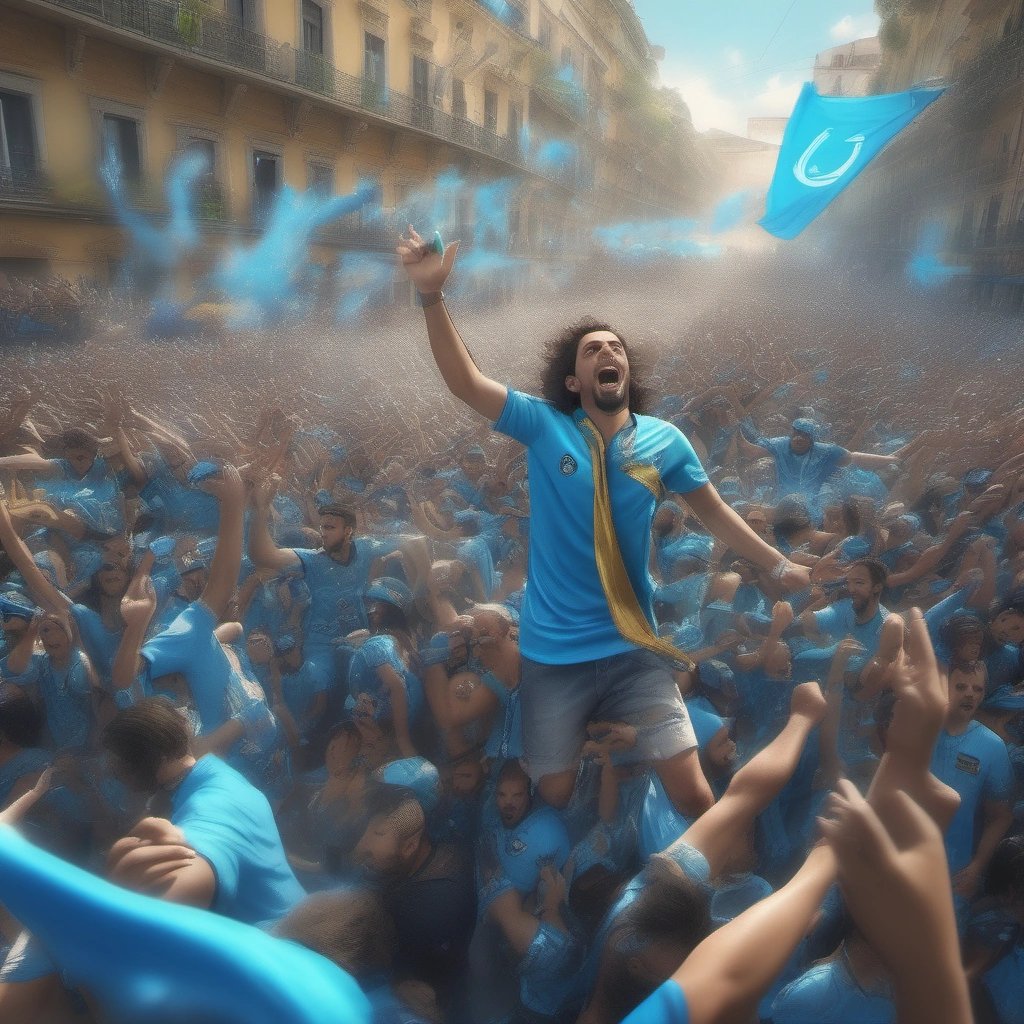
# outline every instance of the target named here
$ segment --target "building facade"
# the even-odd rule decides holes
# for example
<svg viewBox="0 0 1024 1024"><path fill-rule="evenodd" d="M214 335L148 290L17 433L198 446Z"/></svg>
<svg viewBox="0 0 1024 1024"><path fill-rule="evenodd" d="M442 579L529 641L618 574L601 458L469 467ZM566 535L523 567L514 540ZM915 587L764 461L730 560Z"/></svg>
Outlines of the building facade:
<svg viewBox="0 0 1024 1024"><path fill-rule="evenodd" d="M175 157L191 149L205 155L208 171L197 190L194 210L212 241L255 235L282 185L344 195L366 180L379 185L385 215L452 167L468 182L516 179L518 192L507 244L525 255L573 245L598 221L677 214L693 208L701 189L698 142L682 123L661 148L640 144L628 106L638 87L650 91L655 68L650 45L629 0L6 0L0 8L0 271L108 278L124 253L124 236L112 214L97 172L107 153L115 154L134 204L158 217L167 210L161 185ZM392 248L392 233L351 216L320 233L317 244L327 253L346 247ZM570 155L557 161L542 157L553 146Z"/></svg>
<svg viewBox="0 0 1024 1024"><path fill-rule="evenodd" d="M877 36L860 39L816 53L813 75L813 82L819 94L834 96L865 96L871 93L881 64L881 43Z"/></svg>

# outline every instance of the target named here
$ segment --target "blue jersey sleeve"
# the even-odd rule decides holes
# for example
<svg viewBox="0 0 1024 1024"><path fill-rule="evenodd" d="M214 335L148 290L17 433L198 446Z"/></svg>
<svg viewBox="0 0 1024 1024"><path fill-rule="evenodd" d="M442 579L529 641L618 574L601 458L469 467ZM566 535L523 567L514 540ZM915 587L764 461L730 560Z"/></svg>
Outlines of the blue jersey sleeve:
<svg viewBox="0 0 1024 1024"><path fill-rule="evenodd" d="M993 734L992 739L989 766L983 789L983 798L990 801L1007 802L1012 799L1015 787L1015 779L1005 742L997 735Z"/></svg>
<svg viewBox="0 0 1024 1024"><path fill-rule="evenodd" d="M672 428L672 439L662 465L661 477L668 491L680 494L689 493L707 484L709 480L689 440L676 428Z"/></svg>
<svg viewBox="0 0 1024 1024"><path fill-rule="evenodd" d="M823 609L813 612L815 623L819 632L833 637L838 636L843 629L843 617L838 605L832 605Z"/></svg>
<svg viewBox="0 0 1024 1024"><path fill-rule="evenodd" d="M550 404L539 398L509 389L505 405L501 414L494 426L496 430L526 445L532 444L541 436L546 420L555 412Z"/></svg>
<svg viewBox="0 0 1024 1024"><path fill-rule="evenodd" d="M682 988L674 980L668 979L624 1019L623 1024L688 1024L689 1020L688 1005Z"/></svg>

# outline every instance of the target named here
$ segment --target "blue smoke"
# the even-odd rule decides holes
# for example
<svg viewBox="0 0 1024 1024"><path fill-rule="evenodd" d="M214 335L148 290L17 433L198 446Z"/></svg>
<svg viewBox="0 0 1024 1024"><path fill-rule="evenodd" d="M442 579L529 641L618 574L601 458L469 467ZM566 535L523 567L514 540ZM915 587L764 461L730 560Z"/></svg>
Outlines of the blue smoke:
<svg viewBox="0 0 1024 1024"><path fill-rule="evenodd" d="M687 218L675 218L659 221L628 222L599 227L593 233L594 240L613 258L630 262L643 262L668 258L711 258L721 254L721 246L701 241L694 237L699 225L697 221Z"/></svg>
<svg viewBox="0 0 1024 1024"><path fill-rule="evenodd" d="M939 287L960 276L969 273L969 268L946 264L940 257L944 240L944 232L941 224L931 223L926 226L922 232L919 242L906 267L906 275L911 282L925 289L933 289Z"/></svg>
<svg viewBox="0 0 1024 1024"><path fill-rule="evenodd" d="M335 308L335 320L340 323L351 322L366 311L391 300L390 288L396 266L392 256L381 253L344 253L339 260L336 280L340 292Z"/></svg>
<svg viewBox="0 0 1024 1024"><path fill-rule="evenodd" d="M194 216L192 194L195 183L210 169L204 154L192 152L181 155L171 166L165 184L165 193L170 214L167 227L162 229L155 226L129 205L127 190L120 162L112 146L107 148L100 175L117 218L129 235L132 247L131 256L134 261L167 273L173 269L185 254L196 248L200 240L200 233Z"/></svg>
<svg viewBox="0 0 1024 1024"><path fill-rule="evenodd" d="M541 145L534 158L539 167L543 170L560 169L570 169L575 163L578 151L575 144L562 140L551 140Z"/></svg>
<svg viewBox="0 0 1024 1024"><path fill-rule="evenodd" d="M477 0L480 4L491 12L498 19L511 26L518 26L524 21L523 14L506 0Z"/></svg>
<svg viewBox="0 0 1024 1024"><path fill-rule="evenodd" d="M233 327L252 327L298 320L311 309L313 288L316 284L317 271L308 257L313 234L321 227L372 202L379 194L375 185L364 184L349 196L326 197L310 192L299 193L286 185L277 193L262 237L249 249L237 248L229 252L213 274L213 284L237 307L231 323Z"/></svg>
<svg viewBox="0 0 1024 1024"><path fill-rule="evenodd" d="M723 198L716 206L711 217L710 230L712 234L719 234L724 233L738 226L742 222L750 207L751 194L749 190L743 190Z"/></svg>

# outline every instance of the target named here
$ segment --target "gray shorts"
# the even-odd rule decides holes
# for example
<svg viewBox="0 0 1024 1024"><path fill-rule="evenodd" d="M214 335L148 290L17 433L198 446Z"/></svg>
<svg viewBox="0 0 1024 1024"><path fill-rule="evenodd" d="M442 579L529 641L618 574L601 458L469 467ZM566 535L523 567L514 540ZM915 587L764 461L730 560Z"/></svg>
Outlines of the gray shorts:
<svg viewBox="0 0 1024 1024"><path fill-rule="evenodd" d="M625 722L637 728L638 740L633 754L637 760L663 761L697 746L694 730L667 661L655 653L640 649L588 662L563 665L545 665L523 657L520 691L526 769L533 781L573 768L586 736L586 725L592 721Z"/></svg>

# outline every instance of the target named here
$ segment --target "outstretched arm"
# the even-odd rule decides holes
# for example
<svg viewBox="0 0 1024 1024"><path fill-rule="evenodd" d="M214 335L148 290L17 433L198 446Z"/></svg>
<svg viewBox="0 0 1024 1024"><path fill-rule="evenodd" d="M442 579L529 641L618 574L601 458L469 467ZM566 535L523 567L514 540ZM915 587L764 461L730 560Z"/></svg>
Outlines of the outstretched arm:
<svg viewBox="0 0 1024 1024"><path fill-rule="evenodd" d="M493 421L500 417L507 398L507 389L481 373L453 323L442 297L441 291L453 267L459 244L455 242L448 246L442 255L422 239L410 224L407 238L403 237L396 249L410 278L422 297L429 341L435 362L450 392L475 411Z"/></svg>
<svg viewBox="0 0 1024 1024"><path fill-rule="evenodd" d="M685 500L711 533L747 561L766 571L774 571L782 562L784 570L779 580L787 589L798 590L806 588L810 583L810 574L806 567L795 565L759 537L735 511L722 499L712 484L706 484L684 495Z"/></svg>

